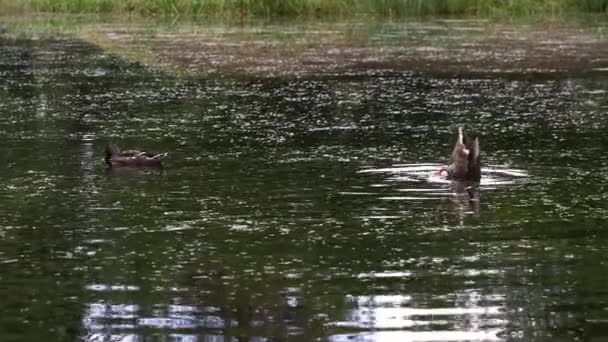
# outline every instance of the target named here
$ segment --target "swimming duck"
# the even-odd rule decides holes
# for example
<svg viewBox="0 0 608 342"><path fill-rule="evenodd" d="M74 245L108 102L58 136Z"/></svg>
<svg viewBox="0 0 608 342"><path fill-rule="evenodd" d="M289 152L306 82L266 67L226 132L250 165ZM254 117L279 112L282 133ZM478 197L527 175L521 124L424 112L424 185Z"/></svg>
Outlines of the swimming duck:
<svg viewBox="0 0 608 342"><path fill-rule="evenodd" d="M444 176L448 179L459 181L468 181L479 182L481 178L481 167L479 142L478 138L473 139L466 136L462 127L460 126L458 138L454 147L448 166L440 168L436 173L438 175Z"/></svg>
<svg viewBox="0 0 608 342"><path fill-rule="evenodd" d="M127 150L121 151L116 144L112 143L106 144L105 152L105 156L104 160L109 167L130 167L161 166L162 160L168 153L155 153L147 151L133 150Z"/></svg>

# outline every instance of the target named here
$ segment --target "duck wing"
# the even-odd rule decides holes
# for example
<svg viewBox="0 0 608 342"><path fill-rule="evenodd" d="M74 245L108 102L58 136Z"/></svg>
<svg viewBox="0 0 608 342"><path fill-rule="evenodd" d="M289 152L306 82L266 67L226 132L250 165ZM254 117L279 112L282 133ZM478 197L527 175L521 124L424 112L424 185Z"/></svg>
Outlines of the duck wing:
<svg viewBox="0 0 608 342"><path fill-rule="evenodd" d="M134 150L124 150L120 152L120 156L127 157L131 157L136 156L146 151Z"/></svg>
<svg viewBox="0 0 608 342"><path fill-rule="evenodd" d="M154 158L158 158L158 156L163 155L162 153L158 153L150 151L140 150L124 150L126 151L121 151L120 155L124 157L141 157Z"/></svg>

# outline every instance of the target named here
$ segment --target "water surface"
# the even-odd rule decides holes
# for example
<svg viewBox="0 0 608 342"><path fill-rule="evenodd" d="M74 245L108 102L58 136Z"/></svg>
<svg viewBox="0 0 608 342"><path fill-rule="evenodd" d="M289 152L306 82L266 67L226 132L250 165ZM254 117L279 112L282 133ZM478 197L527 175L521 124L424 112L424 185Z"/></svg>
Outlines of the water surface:
<svg viewBox="0 0 608 342"><path fill-rule="evenodd" d="M303 77L175 77L123 59L83 41L70 38L33 38L4 35L0 39L0 157L0 237L1 340L6 341L316 341L545 341L599 340L608 337L606 199L608 73L598 69L580 74L497 74L461 73L456 77L419 72L376 70L367 74L320 74ZM459 124L480 137L485 178L479 190L460 191L429 178L435 168L446 162ZM126 147L143 147L170 152L163 170L107 170L102 163L103 147L109 140Z"/></svg>

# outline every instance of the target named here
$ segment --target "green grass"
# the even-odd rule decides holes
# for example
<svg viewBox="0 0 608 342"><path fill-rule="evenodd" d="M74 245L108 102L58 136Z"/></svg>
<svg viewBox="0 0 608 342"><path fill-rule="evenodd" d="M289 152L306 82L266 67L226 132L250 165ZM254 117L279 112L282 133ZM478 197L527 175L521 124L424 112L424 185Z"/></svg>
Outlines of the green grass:
<svg viewBox="0 0 608 342"><path fill-rule="evenodd" d="M608 0L21 0L17 1L7 0L0 0L0 12L5 13L61 13L136 14L146 17L165 16L199 18L272 18L299 17L352 17L356 16L379 17L438 16L502 16L513 17L536 16L560 16L587 13L599 13L608 14Z"/></svg>

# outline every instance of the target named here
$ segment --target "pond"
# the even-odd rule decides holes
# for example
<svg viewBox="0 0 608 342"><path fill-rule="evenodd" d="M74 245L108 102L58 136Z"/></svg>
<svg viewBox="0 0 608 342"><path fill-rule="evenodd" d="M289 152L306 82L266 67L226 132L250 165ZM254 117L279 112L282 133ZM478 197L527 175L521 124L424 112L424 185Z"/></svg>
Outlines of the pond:
<svg viewBox="0 0 608 342"><path fill-rule="evenodd" d="M428 70L409 63L357 66L279 75L183 75L148 67L78 38L12 34L0 35L0 154L4 162L0 167L0 292L2 296L1 341L542 341L608 339L607 177L603 172L608 165L608 60L601 56L606 44L588 65L557 73L545 60L530 70L511 69L507 74L488 66L471 72ZM479 137L484 167L480 190L474 194L455 192L449 185L429 179L432 172L447 161L459 126ZM142 147L169 153L161 169L106 169L102 152L109 141L126 148ZM436 56L439 50L422 50Z"/></svg>

